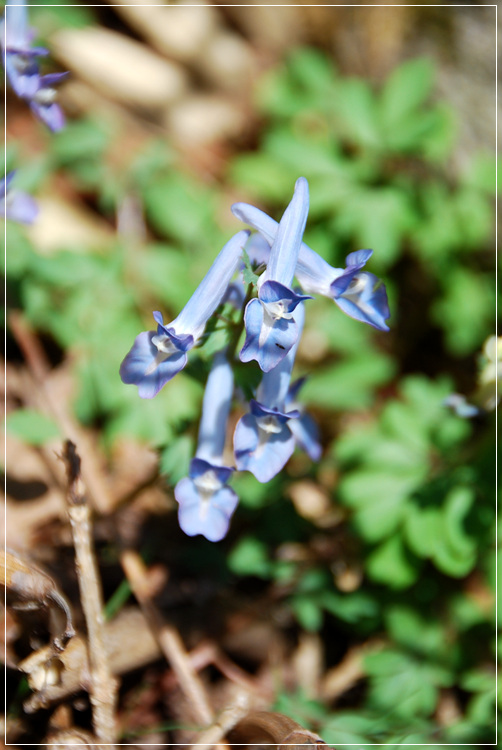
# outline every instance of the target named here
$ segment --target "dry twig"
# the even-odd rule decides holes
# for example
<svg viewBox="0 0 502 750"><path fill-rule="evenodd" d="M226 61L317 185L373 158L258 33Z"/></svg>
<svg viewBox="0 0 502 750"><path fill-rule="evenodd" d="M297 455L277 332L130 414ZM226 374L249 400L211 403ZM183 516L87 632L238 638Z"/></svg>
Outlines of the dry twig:
<svg viewBox="0 0 502 750"><path fill-rule="evenodd" d="M113 743L116 738L115 711L116 707L118 682L113 676L109 665L105 646L102 592L91 538L91 513L83 491L80 476L80 459L76 451L76 446L70 441L66 441L62 458L66 468L68 483L68 508L76 556L76 562L82 605L86 620L89 643L89 660L91 669L90 697L93 708L93 718L95 733L100 740L107 743Z"/></svg>
<svg viewBox="0 0 502 750"><path fill-rule="evenodd" d="M125 550L121 556L121 561L125 574L161 649L177 676L179 684L191 702L195 714L194 718L199 722L206 725L212 723L213 713L203 686L194 669L177 630L172 626L164 621L155 604L151 601L147 577L147 570L139 554L132 550Z"/></svg>
<svg viewBox="0 0 502 750"><path fill-rule="evenodd" d="M96 509L101 513L106 514L113 510L113 500L107 486L100 468L97 454L87 434L69 413L61 399L54 391L48 379L50 367L45 354L39 340L20 313L10 312L8 320L9 326L23 354L32 377L43 396L44 403L60 427L64 436L78 444L83 463L82 475Z"/></svg>
<svg viewBox="0 0 502 750"><path fill-rule="evenodd" d="M249 710L250 698L248 691L239 690L234 701L223 710L215 723L203 732L197 738L197 742L193 745L192 750L208 750L219 744L227 734L246 714Z"/></svg>

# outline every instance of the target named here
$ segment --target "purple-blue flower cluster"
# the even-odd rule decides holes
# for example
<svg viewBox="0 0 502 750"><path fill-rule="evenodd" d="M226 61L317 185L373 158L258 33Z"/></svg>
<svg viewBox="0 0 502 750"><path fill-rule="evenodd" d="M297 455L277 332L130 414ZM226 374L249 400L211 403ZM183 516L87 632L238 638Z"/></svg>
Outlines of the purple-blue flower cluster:
<svg viewBox="0 0 502 750"><path fill-rule="evenodd" d="M317 427L297 397L305 379L291 383L292 372L305 318L305 303L317 294L329 297L348 315L386 332L389 311L385 286L377 277L363 269L373 251L361 250L348 254L344 270L333 267L302 242L309 208L308 181L301 176L296 183L293 197L279 223L253 206L237 202L232 208L234 215L257 231L250 237L249 231L241 231L229 240L180 314L166 325L160 312L153 313L158 329L139 334L120 367L122 382L137 385L141 398L151 398L186 365L189 351L201 341L207 322L221 304L228 302L240 309L248 299L243 313L244 341L239 356L241 362L256 361L262 371L261 381L234 430L233 446L227 445L229 416L234 398L233 347L229 346L215 355L205 388L196 454L191 462L188 476L179 481L175 489L180 527L189 536L201 534L212 542L224 538L239 498L228 484L235 470L251 472L259 482L266 483L282 470L297 445L314 461L320 460L321 450ZM256 297L244 283L243 259L245 254L263 270L256 283ZM295 276L300 288L293 286Z"/></svg>
<svg viewBox="0 0 502 750"><path fill-rule="evenodd" d="M34 199L28 194L12 187L12 183L15 177L15 171L12 171L0 180L0 213L7 218L18 223L29 225L33 223L37 216L38 212L38 208Z"/></svg>
<svg viewBox="0 0 502 750"><path fill-rule="evenodd" d="M54 87L67 77L67 72L41 75L37 58L49 55L48 50L42 47L32 47L34 33L29 27L27 5L19 0L13 0L5 9L5 16L0 23L0 29L3 64L9 81L16 95L27 102L35 116L52 131L59 131L64 127L65 119L61 108L56 100L57 93Z"/></svg>

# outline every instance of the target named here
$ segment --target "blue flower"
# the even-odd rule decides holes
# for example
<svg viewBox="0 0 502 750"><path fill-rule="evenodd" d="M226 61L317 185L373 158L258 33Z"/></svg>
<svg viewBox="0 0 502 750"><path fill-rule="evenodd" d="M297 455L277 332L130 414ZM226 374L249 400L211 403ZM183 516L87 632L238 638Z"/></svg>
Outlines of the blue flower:
<svg viewBox="0 0 502 750"><path fill-rule="evenodd" d="M309 297L299 295L290 288L294 275L303 234L307 218L309 202L308 193L308 182L302 177L297 180L293 197L282 218L272 244L267 268L258 281L258 299L251 300L246 307L244 319L246 334L245 342L240 354L241 361L246 362L256 360L264 372L270 372L285 356L298 339L298 332L293 313L298 304Z"/></svg>
<svg viewBox="0 0 502 750"><path fill-rule="evenodd" d="M54 85L66 77L68 73L62 73L40 76L38 61L35 58L48 55L48 50L42 47L32 47L31 43L34 33L29 29L27 5L16 0L6 8L6 14L0 25L0 31L4 65L8 79L17 96L29 102L30 106L36 117L46 124L51 130L56 131L64 127L65 122L63 112L55 100L56 96Z"/></svg>
<svg viewBox="0 0 502 750"><path fill-rule="evenodd" d="M346 267L338 277L333 280L330 286L330 295L338 306L348 315L353 318L367 323L380 330L388 331L389 329L385 321L390 315L385 286L374 274L361 270L372 254L372 250L360 250L350 253L346 258Z"/></svg>
<svg viewBox="0 0 502 750"><path fill-rule="evenodd" d="M372 250L362 250L349 254L346 259L347 267L343 269L333 267L302 241L299 252L295 275L304 292L308 294L319 294L330 298L349 316L366 323L380 330L390 330L385 321L390 316L385 286L375 275L361 270L371 255ZM232 211L236 217L256 230L272 245L278 233L278 225L276 221L257 208L246 203L237 203L232 206Z"/></svg>
<svg viewBox="0 0 502 750"><path fill-rule="evenodd" d="M288 425L294 436L297 445L301 449L309 456L312 461L317 462L321 458L322 452L322 447L319 438L319 431L316 423L312 417L307 413L304 406L297 401L298 394L305 382L306 378L300 378L291 385L288 391L285 402L286 408L298 411L299 418L291 420Z"/></svg>
<svg viewBox="0 0 502 750"><path fill-rule="evenodd" d="M242 249L249 236L249 231L241 231L229 240L220 252L201 283L176 319L169 326L164 325L161 312L152 313L158 325L157 331L142 332L138 335L132 348L123 361L120 370L120 376L124 383L137 385L140 398L153 398L165 384L184 368L187 362L187 352L196 345L205 328L207 322L223 299L230 281L237 268Z"/></svg>
<svg viewBox="0 0 502 750"><path fill-rule="evenodd" d="M56 132L62 129L65 125L65 119L64 114L60 106L56 101L57 94L54 85L59 83L68 76L68 72L62 72L40 76L38 89L30 99L30 107L35 116L48 127L51 131Z"/></svg>
<svg viewBox="0 0 502 750"><path fill-rule="evenodd" d="M455 393L450 393L443 401L443 405L452 409L453 412L458 416L465 419L470 419L479 415L482 414L482 409L468 402L464 395Z"/></svg>
<svg viewBox="0 0 502 750"><path fill-rule="evenodd" d="M237 424L234 435L234 448L237 469L250 471L260 482L265 483L274 477L285 465L294 451L295 438L290 425L301 416L298 410L285 411L291 374L304 318L304 307L301 303L295 310L296 325L298 330L298 338L286 355L276 367L264 374L256 395L258 399L250 401L250 412L243 416Z"/></svg>
<svg viewBox="0 0 502 750"><path fill-rule="evenodd" d="M34 199L28 194L11 188L11 183L15 175L15 171L12 171L5 177L0 180L0 211L6 218L22 224L32 224L38 213L38 207Z"/></svg>
<svg viewBox="0 0 502 750"><path fill-rule="evenodd" d="M224 352L220 352L215 358L207 382L203 402L196 455L190 465L189 476L180 480L175 487L175 497L179 505L178 517L181 529L189 536L201 534L211 541L219 541L226 535L231 517L238 503L238 495L226 485L235 469L222 465L228 418L233 392L233 372Z"/></svg>

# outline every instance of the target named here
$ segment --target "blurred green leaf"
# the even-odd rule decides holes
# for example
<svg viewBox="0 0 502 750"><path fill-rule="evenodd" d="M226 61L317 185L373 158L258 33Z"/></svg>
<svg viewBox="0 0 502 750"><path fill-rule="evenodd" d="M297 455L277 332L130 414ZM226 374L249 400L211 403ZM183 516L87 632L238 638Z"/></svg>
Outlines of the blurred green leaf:
<svg viewBox="0 0 502 750"><path fill-rule="evenodd" d="M493 314L495 307L495 294L494 287L489 277L477 274L467 269L458 267L452 269L448 277L448 283L441 298L437 299L432 306L432 318L443 328L446 343L451 352L457 355L467 355L480 347L493 328Z"/></svg>
<svg viewBox="0 0 502 750"><path fill-rule="evenodd" d="M396 535L390 537L372 552L367 559L366 568L368 575L376 582L397 590L406 588L416 581L419 573L418 561L406 550L400 537Z"/></svg>
<svg viewBox="0 0 502 750"><path fill-rule="evenodd" d="M195 448L193 439L188 435L181 435L176 437L173 441L167 445L160 455L160 472L167 475L173 487L179 480L188 475L190 462L193 457Z"/></svg>
<svg viewBox="0 0 502 750"><path fill-rule="evenodd" d="M247 576L270 577L272 568L266 545L250 535L240 539L230 552L228 556L228 565L231 571L238 575Z"/></svg>
<svg viewBox="0 0 502 750"><path fill-rule="evenodd" d="M41 413L31 409L18 409L7 416L6 423L6 427L7 431L29 444L38 446L44 444L50 440L61 437L59 428L52 419Z"/></svg>
<svg viewBox="0 0 502 750"><path fill-rule="evenodd" d="M333 409L354 410L362 410L368 408L372 401L375 388L389 380L393 374L395 365L392 359L381 353L374 353L369 364L366 356L355 356L324 369L316 372L316 377L306 382L302 392L302 399L307 403Z"/></svg>
<svg viewBox="0 0 502 750"><path fill-rule="evenodd" d="M209 231L214 227L214 217L215 210L214 197L210 192L194 181L176 172L170 172L164 175L156 177L144 187L143 192L147 217L152 224L155 230L164 236L193 246Z"/></svg>
<svg viewBox="0 0 502 750"><path fill-rule="evenodd" d="M434 73L434 67L432 61L428 58L417 58L407 61L398 66L388 77L382 89L380 96L380 114L383 132L387 132L406 127L410 117L414 115L417 108L422 105L431 92Z"/></svg>

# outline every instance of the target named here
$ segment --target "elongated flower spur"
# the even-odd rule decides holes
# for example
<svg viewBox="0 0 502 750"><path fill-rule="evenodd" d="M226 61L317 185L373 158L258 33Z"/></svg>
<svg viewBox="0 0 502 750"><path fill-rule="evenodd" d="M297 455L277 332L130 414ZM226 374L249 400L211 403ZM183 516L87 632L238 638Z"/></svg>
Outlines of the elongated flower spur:
<svg viewBox="0 0 502 750"><path fill-rule="evenodd" d="M21 224L32 224L36 218L38 212L38 208L34 199L28 194L11 187L11 184L15 176L15 171L12 171L5 177L0 180L0 214L6 218Z"/></svg>
<svg viewBox="0 0 502 750"><path fill-rule="evenodd" d="M204 536L210 541L219 541L226 535L231 517L238 503L238 495L226 484L235 469L223 465L223 457L228 419L233 392L233 372L224 352L220 352L215 357L205 388L196 455L190 465L189 476L180 480L175 488L175 497L179 505L178 517L181 529L189 536L200 534Z"/></svg>
<svg viewBox="0 0 502 750"><path fill-rule="evenodd" d="M28 102L35 116L53 131L57 131L63 128L65 123L64 115L56 100L56 91L54 86L67 77L68 72L45 75L40 75L37 58L49 55L48 50L42 47L32 47L31 44L34 34L29 28L27 6L18 0L14 0L6 7L5 18L1 21L0 30L3 62L9 82L17 96Z"/></svg>
<svg viewBox="0 0 502 750"><path fill-rule="evenodd" d="M385 285L373 274L361 270L372 254L372 250L361 250L349 254L346 259L347 267L343 269L333 267L302 241L294 274L306 294L317 294L331 298L348 316L366 323L380 330L389 331L386 321L390 316ZM243 203L237 203L232 206L232 212L236 217L256 230L272 245L278 233L279 227L277 222L259 209L251 205Z"/></svg>
<svg viewBox="0 0 502 750"><path fill-rule="evenodd" d="M174 321L168 325L164 325L162 313L158 312L152 313L158 325L156 331L143 332L138 335L132 348L123 361L119 371L123 383L137 385L140 398L153 398L165 384L184 368L187 362L187 354L198 342L208 321L224 297L229 283L236 270L244 246L249 236L249 232L244 230L232 237L218 255L204 278L184 308Z"/></svg>
<svg viewBox="0 0 502 750"><path fill-rule="evenodd" d="M296 183L293 198L282 218L271 248L269 260L265 271L258 281L258 299L251 300L246 307L245 316L246 339L240 354L241 361L246 362L256 360L263 371L268 372L278 365L298 339L298 332L293 313L298 304L309 297L296 293L290 288L294 275L303 234L307 218L309 202L308 184L305 178L299 178Z"/></svg>

